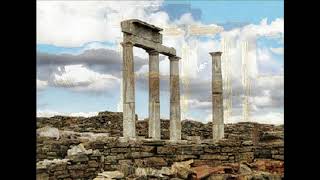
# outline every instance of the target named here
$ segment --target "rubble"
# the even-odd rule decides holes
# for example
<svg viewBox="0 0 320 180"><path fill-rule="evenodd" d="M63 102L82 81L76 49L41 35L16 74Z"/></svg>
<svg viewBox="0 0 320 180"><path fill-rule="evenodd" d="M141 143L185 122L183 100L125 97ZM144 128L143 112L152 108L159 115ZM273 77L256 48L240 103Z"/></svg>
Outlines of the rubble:
<svg viewBox="0 0 320 180"><path fill-rule="evenodd" d="M82 154L92 154L92 149L88 150L85 149L83 145L84 144L80 144L78 145L73 147L67 151L67 154L68 156L72 156Z"/></svg>
<svg viewBox="0 0 320 180"><path fill-rule="evenodd" d="M124 174L122 172L118 171L105 171L103 172L98 174L98 176L92 180L103 180L116 179L120 179L124 177Z"/></svg>
<svg viewBox="0 0 320 180"><path fill-rule="evenodd" d="M121 112L112 112L106 111L104 112L100 112L97 116L89 117L76 117L56 116L49 118L37 117L37 128L41 128L47 126L57 128L61 131L71 131L79 133L87 133L87 137L91 137L94 139L90 134L105 133L100 136L109 137L122 137L123 126L122 121L123 121ZM225 124L225 139L228 139L238 141L263 141L283 140L283 125L275 126L277 125L261 124L250 122L242 122L234 124ZM207 123L205 124L198 121L190 120L181 120L181 135L183 140L194 139L194 141L198 141L199 136L201 140L212 139L212 122ZM139 120L136 114L136 135L139 137L143 137L148 138L148 119ZM169 120L161 119L161 139L168 140L170 135L169 128ZM79 134L74 134L75 136L79 136ZM81 135L85 138L85 134Z"/></svg>
<svg viewBox="0 0 320 180"><path fill-rule="evenodd" d="M47 126L37 129L37 135L41 137L49 137L56 138L58 140L60 136L59 131L58 129L53 127Z"/></svg>

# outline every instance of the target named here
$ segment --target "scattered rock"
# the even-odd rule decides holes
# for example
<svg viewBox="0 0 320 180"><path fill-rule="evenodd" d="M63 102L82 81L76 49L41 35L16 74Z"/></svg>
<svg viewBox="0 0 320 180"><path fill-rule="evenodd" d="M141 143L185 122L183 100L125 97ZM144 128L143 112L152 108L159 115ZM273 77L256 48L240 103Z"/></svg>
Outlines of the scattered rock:
<svg viewBox="0 0 320 180"><path fill-rule="evenodd" d="M92 149L86 150L81 142L79 145L73 147L67 151L67 155L70 156L78 155L83 154L92 154Z"/></svg>
<svg viewBox="0 0 320 180"><path fill-rule="evenodd" d="M173 163L173 165L171 167L173 172L178 175L178 177L185 179L189 178L196 175L191 169L191 165L189 165L193 163L193 159L191 160L190 160L182 162L177 162Z"/></svg>
<svg viewBox="0 0 320 180"><path fill-rule="evenodd" d="M252 173L252 170L245 164L241 163L239 169L239 173L242 174L248 174Z"/></svg>
<svg viewBox="0 0 320 180"><path fill-rule="evenodd" d="M103 172L98 174L98 176L93 180L104 180L115 179L119 179L124 178L124 174L122 172L118 171L105 171Z"/></svg>
<svg viewBox="0 0 320 180"><path fill-rule="evenodd" d="M45 127L37 129L37 135L41 137L47 137L56 138L58 141L59 137L59 130L56 128L48 126Z"/></svg>

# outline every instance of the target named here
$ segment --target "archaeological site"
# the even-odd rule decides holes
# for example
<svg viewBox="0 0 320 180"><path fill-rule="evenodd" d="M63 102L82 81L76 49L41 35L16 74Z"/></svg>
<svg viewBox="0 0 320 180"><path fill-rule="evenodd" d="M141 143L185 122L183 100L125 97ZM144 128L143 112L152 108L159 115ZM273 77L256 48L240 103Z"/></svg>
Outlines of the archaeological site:
<svg viewBox="0 0 320 180"><path fill-rule="evenodd" d="M223 52L217 51L208 52L208 56L212 59L212 85L210 94L212 98L212 121L205 124L194 120L181 119L179 72L179 62L184 60L176 55L176 50L172 47L167 47L162 44L161 28L136 19L121 21L121 28L123 35L122 50L123 66L122 70L123 98L123 112L115 112L105 111L91 117L71 117L65 116L37 117L37 167L36 172L38 180L95 180L118 179L193 179L226 180L236 179L241 180L280 180L284 178L284 132L283 125L260 124L253 122L241 122L233 124L228 124L224 121L222 73L221 68L221 56ZM149 117L145 119L139 119L135 111L135 79L133 46L144 49L149 54L149 102L148 106ZM160 119L160 97L159 54L167 56L170 62L170 108L169 119Z"/></svg>

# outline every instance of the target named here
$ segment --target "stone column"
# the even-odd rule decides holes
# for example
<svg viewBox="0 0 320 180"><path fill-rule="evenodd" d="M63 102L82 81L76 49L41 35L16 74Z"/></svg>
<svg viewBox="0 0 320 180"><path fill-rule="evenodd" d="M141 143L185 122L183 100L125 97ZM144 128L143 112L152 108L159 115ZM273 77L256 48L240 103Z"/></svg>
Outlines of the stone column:
<svg viewBox="0 0 320 180"><path fill-rule="evenodd" d="M213 141L216 142L224 138L224 129L223 108L223 86L222 82L221 61L221 56L222 52L210 52L212 53L208 53L212 56L212 102L213 102L212 106L213 110L212 109L213 129Z"/></svg>
<svg viewBox="0 0 320 180"><path fill-rule="evenodd" d="M171 56L169 57L170 63L170 140L175 141L181 140L181 122L180 103L180 97L179 76L179 62L180 58L176 56Z"/></svg>
<svg viewBox="0 0 320 180"><path fill-rule="evenodd" d="M120 44L123 46L123 137L128 138L135 138L136 131L135 124L135 81L134 72L133 51L133 44L130 42L125 42Z"/></svg>
<svg viewBox="0 0 320 180"><path fill-rule="evenodd" d="M149 130L148 128L149 136L153 139L157 139L157 140L161 139L160 115L160 104L159 79L159 52L158 52L154 50L148 50L149 58Z"/></svg>

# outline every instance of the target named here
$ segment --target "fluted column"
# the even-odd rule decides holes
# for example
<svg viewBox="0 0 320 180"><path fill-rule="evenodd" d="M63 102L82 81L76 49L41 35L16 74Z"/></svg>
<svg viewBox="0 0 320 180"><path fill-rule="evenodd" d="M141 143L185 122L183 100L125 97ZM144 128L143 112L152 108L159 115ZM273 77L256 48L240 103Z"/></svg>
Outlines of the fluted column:
<svg viewBox="0 0 320 180"><path fill-rule="evenodd" d="M212 109L213 129L213 141L216 142L224 138L224 129L223 108L223 86L222 82L221 61L221 56L222 52L210 52L212 53L208 53L212 56L212 102L213 102L212 106L213 110Z"/></svg>
<svg viewBox="0 0 320 180"><path fill-rule="evenodd" d="M130 42L123 42L125 43L121 43L121 44L123 48L123 137L130 138L135 138L136 134L135 125L135 81L134 72L133 51L133 44Z"/></svg>
<svg viewBox="0 0 320 180"><path fill-rule="evenodd" d="M148 128L149 136L153 139L161 139L160 114L160 102L159 81L160 83L159 76L159 52L158 52L154 50L148 50L149 58L149 130Z"/></svg>
<svg viewBox="0 0 320 180"><path fill-rule="evenodd" d="M171 56L169 57L170 63L170 140L175 141L181 140L181 118L180 101L180 97L179 76L179 62L180 58L176 56Z"/></svg>

